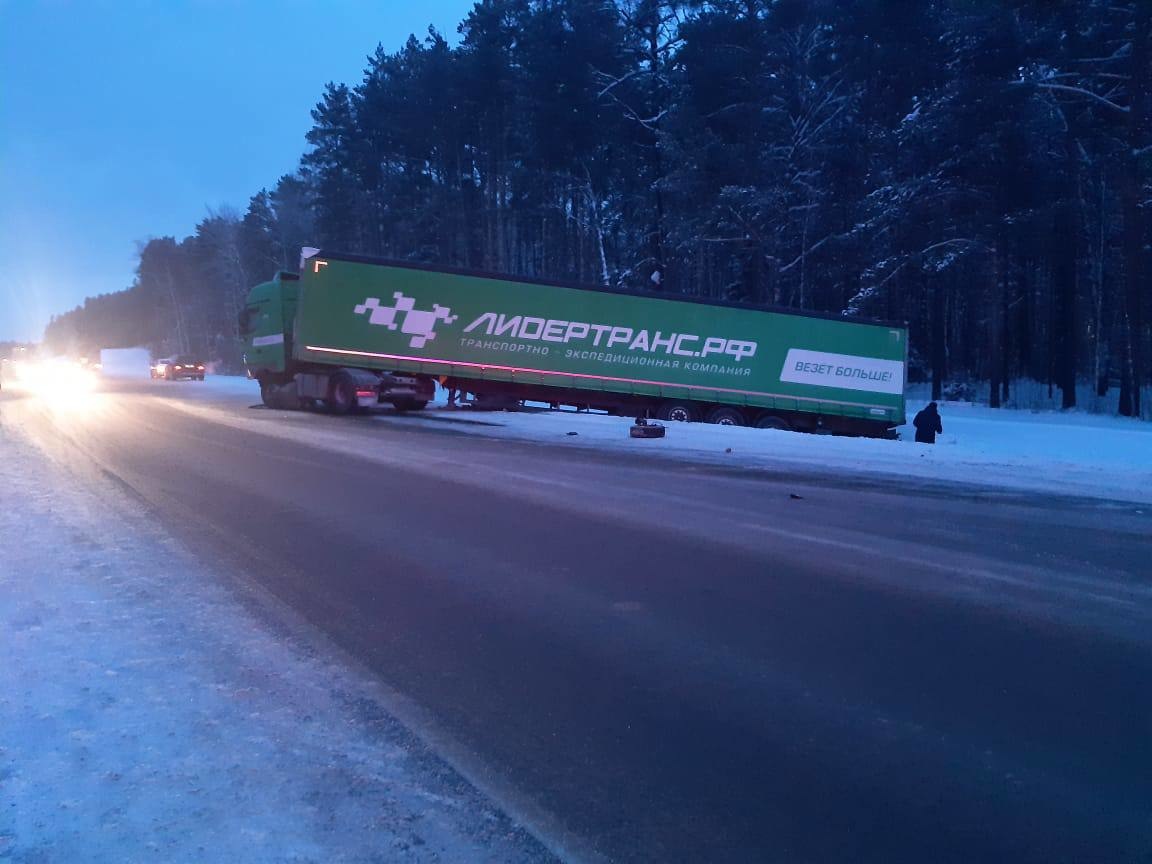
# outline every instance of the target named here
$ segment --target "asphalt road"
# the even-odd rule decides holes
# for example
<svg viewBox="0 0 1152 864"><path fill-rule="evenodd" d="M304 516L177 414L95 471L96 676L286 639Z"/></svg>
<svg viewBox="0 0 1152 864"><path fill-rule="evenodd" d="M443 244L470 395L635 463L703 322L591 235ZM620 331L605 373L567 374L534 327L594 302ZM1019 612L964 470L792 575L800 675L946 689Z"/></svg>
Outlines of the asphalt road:
<svg viewBox="0 0 1152 864"><path fill-rule="evenodd" d="M771 470L748 474L672 462L459 435L433 418L343 418L252 409L247 398L163 383L98 396L85 411L53 410L7 393L0 395L0 422L32 436L84 478L127 486L181 541L243 584L274 595L395 691L418 730L570 858L663 862L1152 862L1152 517L1130 505L855 480Z"/></svg>

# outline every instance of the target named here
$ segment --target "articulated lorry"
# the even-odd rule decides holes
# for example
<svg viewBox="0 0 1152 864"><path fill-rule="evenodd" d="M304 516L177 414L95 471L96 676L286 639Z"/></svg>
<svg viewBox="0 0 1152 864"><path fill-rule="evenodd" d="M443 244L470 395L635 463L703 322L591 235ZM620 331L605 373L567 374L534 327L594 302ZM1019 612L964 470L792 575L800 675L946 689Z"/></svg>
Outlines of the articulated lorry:
<svg viewBox="0 0 1152 864"><path fill-rule="evenodd" d="M241 317L249 374L259 381L264 404L277 408L303 408L321 403L336 414L389 402L399 410L422 410L432 398L436 382L474 394L481 403L536 401L663 419L884 437L905 421L906 329L902 326L781 311L674 296L635 293L373 259L306 248L298 275L284 272L252 289Z"/></svg>

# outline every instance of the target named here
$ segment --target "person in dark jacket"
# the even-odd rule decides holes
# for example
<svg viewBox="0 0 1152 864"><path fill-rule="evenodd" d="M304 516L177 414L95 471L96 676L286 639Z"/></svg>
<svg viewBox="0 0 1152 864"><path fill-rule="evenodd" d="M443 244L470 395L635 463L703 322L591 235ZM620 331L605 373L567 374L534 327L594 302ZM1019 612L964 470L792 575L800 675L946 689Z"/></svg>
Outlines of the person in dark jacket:
<svg viewBox="0 0 1152 864"><path fill-rule="evenodd" d="M930 402L926 407L916 414L913 423L915 430L915 442L933 444L937 434L942 434L942 425L936 402Z"/></svg>

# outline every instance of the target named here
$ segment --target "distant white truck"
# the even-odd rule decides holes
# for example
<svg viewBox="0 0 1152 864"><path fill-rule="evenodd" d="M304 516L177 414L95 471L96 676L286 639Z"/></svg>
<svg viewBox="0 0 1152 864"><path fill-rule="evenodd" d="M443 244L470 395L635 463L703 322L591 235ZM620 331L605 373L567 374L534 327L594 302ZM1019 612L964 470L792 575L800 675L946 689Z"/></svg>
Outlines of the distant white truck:
<svg viewBox="0 0 1152 864"><path fill-rule="evenodd" d="M102 349L100 353L100 361L104 376L123 378L148 378L150 374L151 356L148 348L138 347L132 348L110 348Z"/></svg>

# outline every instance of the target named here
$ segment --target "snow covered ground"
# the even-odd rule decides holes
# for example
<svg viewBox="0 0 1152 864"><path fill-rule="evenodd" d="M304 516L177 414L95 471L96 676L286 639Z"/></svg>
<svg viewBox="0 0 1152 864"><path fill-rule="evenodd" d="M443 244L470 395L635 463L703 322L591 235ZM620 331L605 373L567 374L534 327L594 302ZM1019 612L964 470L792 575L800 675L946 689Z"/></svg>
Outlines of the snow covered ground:
<svg viewBox="0 0 1152 864"><path fill-rule="evenodd" d="M370 683L271 630L115 489L89 490L0 421L0 862L378 862L531 861L547 858L540 846L373 703Z"/></svg>
<svg viewBox="0 0 1152 864"><path fill-rule="evenodd" d="M449 425L459 433L548 443L557 446L618 450L758 470L770 470L788 466L862 475L878 475L914 484L926 481L972 484L1007 489L1152 503L1152 422L1089 413L1001 409L958 403L941 403L944 432L935 446L915 444L911 427L902 427L900 441L845 438L699 424L670 424L665 440L634 440L627 435L631 419L566 412L527 413L447 411L441 402L435 415L437 429ZM258 387L247 379L215 377L208 386L242 400L258 401ZM909 415L922 406L924 400L909 399ZM393 414L381 413L381 423L394 422ZM403 422L419 422L415 415Z"/></svg>

